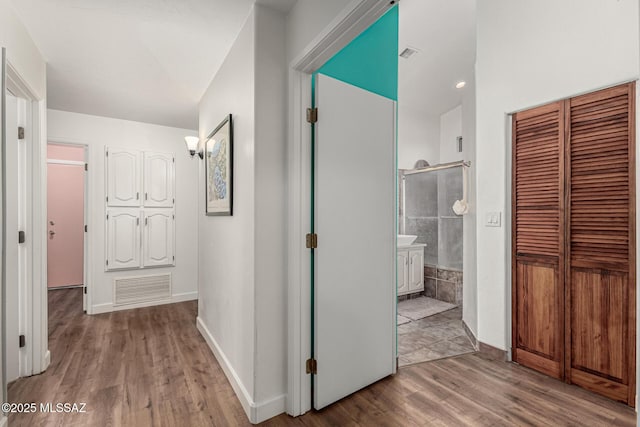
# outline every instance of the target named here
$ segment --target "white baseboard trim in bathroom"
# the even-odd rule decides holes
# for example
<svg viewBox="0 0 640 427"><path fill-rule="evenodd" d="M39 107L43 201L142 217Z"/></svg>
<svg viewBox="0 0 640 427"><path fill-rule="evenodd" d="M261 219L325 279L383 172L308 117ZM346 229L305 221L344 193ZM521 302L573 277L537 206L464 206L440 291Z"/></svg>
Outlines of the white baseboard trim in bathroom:
<svg viewBox="0 0 640 427"><path fill-rule="evenodd" d="M93 305L90 314L99 314L131 309L148 307L153 306L175 303L194 300L198 299L198 292L188 292L186 293L174 294L169 298L161 300L150 301L138 303L115 306L111 303Z"/></svg>
<svg viewBox="0 0 640 427"><path fill-rule="evenodd" d="M286 404L286 395L281 395L261 402L256 404L252 399L242 382L222 350L200 317L197 317L196 325L198 330L205 340L222 368L249 420L252 424L257 424L275 416L285 412Z"/></svg>

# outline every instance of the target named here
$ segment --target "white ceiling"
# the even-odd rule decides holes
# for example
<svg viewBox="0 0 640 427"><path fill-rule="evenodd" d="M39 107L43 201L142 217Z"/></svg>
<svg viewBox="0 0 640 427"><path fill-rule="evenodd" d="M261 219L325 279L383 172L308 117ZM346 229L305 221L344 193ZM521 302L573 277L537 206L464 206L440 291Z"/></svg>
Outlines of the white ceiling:
<svg viewBox="0 0 640 427"><path fill-rule="evenodd" d="M197 128L198 102L234 41L255 0L11 0L12 4L48 62L47 76L49 108L193 129ZM402 0L400 7L400 50L407 46L420 50L408 60L399 57L399 100L403 106L428 115L439 115L461 103L462 92L453 87L458 80L472 81L475 58L475 0ZM256 0L268 6L287 12L297 0Z"/></svg>
<svg viewBox="0 0 640 427"><path fill-rule="evenodd" d="M472 83L475 63L476 0L402 0L400 4L399 27L399 52L408 46L420 50L409 59L399 58L399 91L398 98L403 108L415 110L426 115L437 116L461 104L463 90L473 90L472 84L463 89L456 89L455 84L462 80Z"/></svg>
<svg viewBox="0 0 640 427"><path fill-rule="evenodd" d="M191 129L198 129L198 102L226 55L247 17L254 0L10 0L13 6L47 61L47 102L49 108ZM287 12L296 0L258 0L272 7Z"/></svg>

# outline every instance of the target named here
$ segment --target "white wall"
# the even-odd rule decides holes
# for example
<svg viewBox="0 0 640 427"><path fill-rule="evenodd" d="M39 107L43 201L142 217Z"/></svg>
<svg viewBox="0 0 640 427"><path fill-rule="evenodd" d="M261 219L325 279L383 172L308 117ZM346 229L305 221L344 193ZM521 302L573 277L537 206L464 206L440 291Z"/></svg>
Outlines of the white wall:
<svg viewBox="0 0 640 427"><path fill-rule="evenodd" d="M471 162L471 167L467 169L468 176L467 199L469 210L463 218L463 320L477 338L477 257L476 222L477 218L476 171L476 146L475 142L476 124L476 108L475 85L471 80L465 87L461 107L463 146L463 160Z"/></svg>
<svg viewBox="0 0 640 427"><path fill-rule="evenodd" d="M507 0L495 0L488 2L478 2L478 28L476 73L477 95L477 172L478 220L477 224L478 254L478 332L480 341L502 349L509 348L508 314L510 281L507 277L510 260L507 248L508 235L504 224L511 219L504 217L502 228L484 227L483 220L485 213L491 211L506 211L508 200L508 183L510 172L507 167L509 152L507 141L508 113L639 77L638 1L634 0L604 1L598 0L543 0L526 2Z"/></svg>
<svg viewBox="0 0 640 427"><path fill-rule="evenodd" d="M204 190L204 164L200 164L200 178L198 182L199 206L198 210L199 258L198 280L199 296L198 312L199 320L214 340L247 394L246 398L252 400L254 384L253 366L255 349L254 271L254 148L254 121L255 37L254 16L252 12L238 36L225 60L202 98L199 108L199 133L202 141L228 113L233 113L234 156L233 161L233 216L205 217ZM243 396L238 396L242 402Z"/></svg>
<svg viewBox="0 0 640 427"><path fill-rule="evenodd" d="M15 68L39 99L44 99L46 96L46 64L42 55L24 26L23 26L8 0L0 0L0 47L5 47L7 50L7 59Z"/></svg>
<svg viewBox="0 0 640 427"><path fill-rule="evenodd" d="M303 51L313 40L323 30L338 16L341 11L347 7L351 0L298 0L290 11L286 19L286 28L287 64L303 52Z"/></svg>
<svg viewBox="0 0 640 427"><path fill-rule="evenodd" d="M439 163L440 153L440 118L427 116L420 111L408 108L403 103L400 97L398 104L398 169L413 169L416 161L422 159L427 161L432 165Z"/></svg>
<svg viewBox="0 0 640 427"><path fill-rule="evenodd" d="M256 6L256 24L255 133L256 137L255 146L255 254L256 344L256 399L259 403L276 398L281 399L283 412L286 392L286 307L287 295L286 270L287 266L286 253L286 143L286 78L285 19L283 15L268 8Z"/></svg>
<svg viewBox="0 0 640 427"><path fill-rule="evenodd" d="M194 130L181 129L130 121L52 110L48 110L48 136L50 141L77 142L89 145L89 214L91 219L90 242L91 249L90 258L91 263L90 270L91 309L95 313L111 311L113 302L112 287L113 278L171 272L173 281L172 290L174 301L197 299L197 249L194 243L198 237L196 225L198 213L197 191L198 161L189 156L184 143L184 136L197 134ZM105 147L123 147L140 150L151 150L175 154L176 161L176 208L176 233L175 237L176 253L176 266L156 269L130 270L114 272L105 272Z"/></svg>
<svg viewBox="0 0 640 427"><path fill-rule="evenodd" d="M440 117L440 136L439 141L440 145L439 150L440 159L439 163L447 163L457 161L464 160L464 152L458 152L457 137L462 136L462 106L458 104L458 106L444 113Z"/></svg>
<svg viewBox="0 0 640 427"><path fill-rule="evenodd" d="M233 113L234 141L233 217L204 217L204 169L200 166L198 223L199 245L199 311L198 326L216 355L251 421L258 422L284 412L286 388L286 312L285 187L285 81L286 77L284 15L256 4L223 64L200 102L200 137L205 138L227 114Z"/></svg>

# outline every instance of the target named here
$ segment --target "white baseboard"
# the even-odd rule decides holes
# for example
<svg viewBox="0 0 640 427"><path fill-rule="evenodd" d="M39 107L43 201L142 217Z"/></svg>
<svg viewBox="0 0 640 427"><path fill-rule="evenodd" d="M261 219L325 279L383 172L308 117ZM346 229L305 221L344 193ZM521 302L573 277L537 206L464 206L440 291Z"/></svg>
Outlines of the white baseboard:
<svg viewBox="0 0 640 427"><path fill-rule="evenodd" d="M49 366L51 362L51 355L50 350L47 350L44 357L43 363L43 367L42 371L44 372Z"/></svg>
<svg viewBox="0 0 640 427"><path fill-rule="evenodd" d="M280 414L285 413L286 409L286 396L287 395L283 394L261 402L255 404L253 415L256 421L250 421L253 423L260 423Z"/></svg>
<svg viewBox="0 0 640 427"><path fill-rule="evenodd" d="M196 324L197 328L207 343L223 370L242 406L250 422L254 424L258 424L284 412L286 408L286 395L281 395L258 403L254 402L250 395L217 342L208 329L200 317L198 315Z"/></svg>
<svg viewBox="0 0 640 427"><path fill-rule="evenodd" d="M189 292L187 293L175 294L170 298L162 300L151 301L139 303L115 306L111 303L93 305L90 314L99 314L131 309L148 307L181 302L194 300L198 299L198 292Z"/></svg>

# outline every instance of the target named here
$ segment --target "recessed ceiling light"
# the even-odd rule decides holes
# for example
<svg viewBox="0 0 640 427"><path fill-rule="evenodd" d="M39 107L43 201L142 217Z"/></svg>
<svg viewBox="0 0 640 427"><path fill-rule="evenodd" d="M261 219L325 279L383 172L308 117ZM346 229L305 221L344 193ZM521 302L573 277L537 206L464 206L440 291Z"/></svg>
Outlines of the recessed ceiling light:
<svg viewBox="0 0 640 427"><path fill-rule="evenodd" d="M459 89L463 88L466 84L466 82L465 81L461 81L459 82L454 86L458 89Z"/></svg>
<svg viewBox="0 0 640 427"><path fill-rule="evenodd" d="M413 55L414 54L418 52L418 50L410 47L406 47L399 55L401 57L407 59Z"/></svg>

